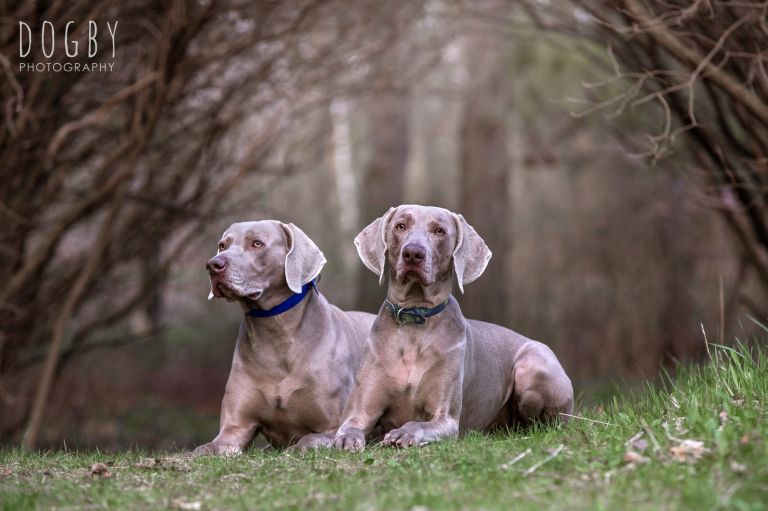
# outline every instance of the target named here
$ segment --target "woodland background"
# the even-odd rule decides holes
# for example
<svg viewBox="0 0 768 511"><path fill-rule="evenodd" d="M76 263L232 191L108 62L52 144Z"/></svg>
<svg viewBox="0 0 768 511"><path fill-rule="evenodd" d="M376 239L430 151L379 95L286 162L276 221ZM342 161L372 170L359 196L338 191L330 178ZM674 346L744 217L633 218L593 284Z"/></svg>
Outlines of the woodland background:
<svg viewBox="0 0 768 511"><path fill-rule="evenodd" d="M0 297L0 443L44 447L185 448L213 437L241 311L235 305L206 299L209 289L204 267L224 229L233 221L274 218L302 226L329 258L319 289L340 307L376 311L385 292L358 260L351 239L374 218L399 203L435 204L463 213L495 252L487 271L459 300L467 316L499 323L552 346L587 404L613 390L611 381L630 386L705 355L704 340L749 339L755 326L748 316L765 322L768 285L768 234L765 196L768 173L768 2L716 1L462 1L298 0L98 1L0 2ZM38 38L43 20L54 22L60 39L69 19L84 49L87 20L118 21L116 55L66 57L62 39L51 61L115 62L113 73L19 73L20 61L46 61L37 39L31 57L19 59L18 21L27 21ZM100 45L110 46L107 30L99 31Z"/></svg>

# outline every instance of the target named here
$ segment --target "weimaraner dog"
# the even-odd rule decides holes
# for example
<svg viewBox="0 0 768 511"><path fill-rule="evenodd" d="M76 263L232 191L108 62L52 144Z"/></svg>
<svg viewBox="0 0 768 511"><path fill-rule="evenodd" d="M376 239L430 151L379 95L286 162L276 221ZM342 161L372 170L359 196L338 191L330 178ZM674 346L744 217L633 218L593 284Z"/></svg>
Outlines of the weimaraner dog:
<svg viewBox="0 0 768 511"><path fill-rule="evenodd" d="M500 326L464 318L457 302L451 295L454 274L460 291L483 273L491 256L490 248L462 216L441 208L407 205L391 209L364 229L355 240L359 255L366 266L384 280L386 262L389 283L387 297L374 322L356 384L343 413L342 424L335 436L334 447L350 450L362 449L375 426L382 426L384 445L408 447L453 437L468 429L488 431L493 429L527 424L535 420L549 421L573 410L573 392L571 383L553 352L546 346Z"/></svg>
<svg viewBox="0 0 768 511"><path fill-rule="evenodd" d="M221 410L220 431L214 440L195 449L194 454L233 454L242 452L258 433L262 433L274 447L294 446L304 448L330 444L340 423L341 413L353 386L374 316L360 312L345 312L330 304L316 289L315 282L326 260L322 252L303 231L294 225L271 220L236 223L227 229L218 245L218 253L206 263L211 285L211 297L222 297L239 302L245 314L241 325Z"/></svg>

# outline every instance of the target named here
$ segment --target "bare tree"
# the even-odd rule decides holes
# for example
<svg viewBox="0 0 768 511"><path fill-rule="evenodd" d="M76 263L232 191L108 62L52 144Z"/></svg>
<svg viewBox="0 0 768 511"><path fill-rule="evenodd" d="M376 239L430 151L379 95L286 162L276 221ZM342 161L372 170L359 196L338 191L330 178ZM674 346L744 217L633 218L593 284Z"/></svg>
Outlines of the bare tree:
<svg viewBox="0 0 768 511"><path fill-rule="evenodd" d="M106 51L89 60L85 51L73 60L61 49L47 63L115 63L112 73L19 72L19 63L45 60L37 47L29 57L20 58L18 26L5 24L0 29L0 59L6 78L0 85L3 101L0 135L0 226L0 321L0 379L43 361L33 407L24 399L4 416L0 437L6 437L27 424L24 445L34 446L50 389L63 362L75 354L102 346L97 334L123 322L134 310L147 309L158 326L159 290L174 260L195 246L197 232L219 214L227 213L224 198L247 176L259 183L249 200L292 171L274 158L278 143L290 134L292 122L316 108L327 108L330 98L339 91L352 90L376 71L375 61L385 60L394 32L393 10L376 2L361 2L352 7L330 0L300 0L288 2L182 1L161 2L150 0L120 4L106 0L59 3L14 2L0 6L0 18L24 21L39 35L44 20L62 29L69 20L78 20L72 30L85 48L87 20L118 20L115 59ZM109 46L102 29L100 46Z"/></svg>
<svg viewBox="0 0 768 511"><path fill-rule="evenodd" d="M625 140L635 153L655 161L675 154L683 156L677 160L697 183L701 202L719 213L735 236L751 269L764 290L768 292L768 227L766 223L766 187L768 180L768 78L764 42L768 36L768 8L762 3L718 0L675 2L631 0L609 2L584 0L557 2L548 11L529 6L528 11L540 26L588 39L608 48L613 73L608 79L590 85L590 90L599 98L584 113L607 110L616 116L628 110L658 121L658 130L641 141ZM753 301L743 296L744 304L754 308Z"/></svg>

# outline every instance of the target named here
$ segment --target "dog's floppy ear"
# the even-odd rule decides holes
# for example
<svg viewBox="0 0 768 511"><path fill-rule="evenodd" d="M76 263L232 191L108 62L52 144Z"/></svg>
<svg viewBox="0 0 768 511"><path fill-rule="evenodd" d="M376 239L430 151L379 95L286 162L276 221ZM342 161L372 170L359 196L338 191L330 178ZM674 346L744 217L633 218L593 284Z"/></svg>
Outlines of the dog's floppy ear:
<svg viewBox="0 0 768 511"><path fill-rule="evenodd" d="M311 239L299 228L292 223L286 224L280 223L287 236L289 249L286 256L284 270L288 287L295 293L300 293L304 285L317 277L327 261L323 253Z"/></svg>
<svg viewBox="0 0 768 511"><path fill-rule="evenodd" d="M481 276L492 256L490 249L471 225L469 225L461 214L455 214L455 220L457 227L457 242L456 247L453 253L453 264L458 283L459 289L463 294L464 291L463 286L472 282Z"/></svg>
<svg viewBox="0 0 768 511"><path fill-rule="evenodd" d="M384 277L385 257L387 248L386 243L386 228L396 208L390 208L385 215L376 219L359 233L354 241L359 257L367 268L379 276L379 284L383 283Z"/></svg>

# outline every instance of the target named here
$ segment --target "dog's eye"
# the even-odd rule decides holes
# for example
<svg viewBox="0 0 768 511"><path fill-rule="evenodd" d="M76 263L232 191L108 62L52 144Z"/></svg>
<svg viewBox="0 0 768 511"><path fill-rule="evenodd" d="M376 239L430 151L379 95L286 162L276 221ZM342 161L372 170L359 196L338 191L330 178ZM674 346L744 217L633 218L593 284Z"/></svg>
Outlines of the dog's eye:
<svg viewBox="0 0 768 511"><path fill-rule="evenodd" d="M405 230L405 224L401 222L396 225L396 229L399 230Z"/></svg>
<svg viewBox="0 0 768 511"><path fill-rule="evenodd" d="M434 233L440 235L445 234L445 232L443 228L442 228L439 227L434 230Z"/></svg>
<svg viewBox="0 0 768 511"><path fill-rule="evenodd" d="M226 248L226 244L224 242L220 242L218 245L218 250L220 251L224 251Z"/></svg>
<svg viewBox="0 0 768 511"><path fill-rule="evenodd" d="M262 241L258 240L254 240L252 244L252 246L257 248L260 247L264 246L264 244Z"/></svg>

